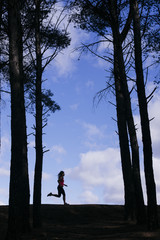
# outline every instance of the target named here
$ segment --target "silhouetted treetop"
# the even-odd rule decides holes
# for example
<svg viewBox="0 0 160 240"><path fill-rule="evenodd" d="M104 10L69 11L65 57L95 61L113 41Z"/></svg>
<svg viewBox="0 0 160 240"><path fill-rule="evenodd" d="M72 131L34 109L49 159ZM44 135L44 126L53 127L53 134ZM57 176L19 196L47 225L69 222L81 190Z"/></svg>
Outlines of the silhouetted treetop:
<svg viewBox="0 0 160 240"><path fill-rule="evenodd" d="M80 28L88 31L97 32L101 35L107 34L109 30L108 27L110 27L113 20L113 16L110 14L111 10L111 4L109 0L101 0L97 1L91 0L93 1L85 0L86 1L80 0L81 1L75 0L77 1L71 1L71 6L74 10L73 9L72 19ZM124 26L125 22L127 16L129 11L129 7L128 6L129 2L130 1L127 0L123 1L115 1L116 8L116 14L118 17L118 21L120 29Z"/></svg>

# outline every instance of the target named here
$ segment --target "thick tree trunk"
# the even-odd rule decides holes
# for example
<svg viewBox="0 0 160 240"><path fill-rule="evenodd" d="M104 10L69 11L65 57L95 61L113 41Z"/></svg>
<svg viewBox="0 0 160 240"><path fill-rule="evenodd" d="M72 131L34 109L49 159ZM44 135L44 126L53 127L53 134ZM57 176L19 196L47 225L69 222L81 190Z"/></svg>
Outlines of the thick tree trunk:
<svg viewBox="0 0 160 240"><path fill-rule="evenodd" d="M9 206L8 230L6 239L18 239L21 234L29 231L29 185L28 172L27 149L26 122L24 100L24 87L23 60L22 33L21 29L20 12L19 6L20 2L17 0L8 0L8 21L9 43L9 69L10 73L11 95L11 158L10 181Z"/></svg>
<svg viewBox="0 0 160 240"><path fill-rule="evenodd" d="M40 2L41 1L37 0L35 2L36 6L35 27L36 50L36 62L37 60L36 69L36 160L35 169L34 186L33 207L33 226L36 227L40 227L41 225L41 189L42 173L43 157L42 136L42 91L41 87L42 83L42 68L41 55L40 34Z"/></svg>
<svg viewBox="0 0 160 240"><path fill-rule="evenodd" d="M116 64L116 68L117 74L119 78L121 89L124 99L125 109L124 113L126 118L130 138L132 154L132 163L133 179L134 185L135 205L135 209L132 210L135 211L135 212L138 224L139 223L144 223L146 219L145 209L143 195L141 181L140 175L139 160L139 149L138 144L135 127L132 112L130 98L125 70L125 66L123 57L122 42L121 36L119 32L118 18L117 16L116 9L116 5L111 0L111 6L110 8L112 12L111 14L113 23L112 27L114 43L114 53Z"/></svg>
<svg viewBox="0 0 160 240"><path fill-rule="evenodd" d="M140 112L141 126L142 132L143 146L144 162L145 176L147 193L148 215L148 228L151 229L156 229L158 226L157 203L156 196L156 188L154 178L153 168L152 157L152 146L149 121L148 113L146 96L145 91L144 78L143 74L142 53L141 43L140 26L140 20L139 13L138 4L136 0L131 1L131 2L133 9L133 14L134 36L135 57L136 77L137 89L139 105Z"/></svg>
<svg viewBox="0 0 160 240"><path fill-rule="evenodd" d="M135 196L135 213L137 220L138 223L145 223L146 221L146 217L144 201L142 187L140 174L139 157L139 150L137 137L135 127L132 111L131 105L130 96L128 88L124 62L123 56L123 52L121 42L120 35L118 29L115 33L116 36L113 38L116 40L115 47L115 54L117 57L118 66L118 70L120 78L120 82L125 101L126 117L131 146L132 158L132 166L133 176Z"/></svg>
<svg viewBox="0 0 160 240"><path fill-rule="evenodd" d="M126 73L122 70L124 69L123 55L121 45L120 48L120 52L117 50L116 52L118 60L119 66L119 75L121 79L121 84L123 93L125 98L126 118L130 138L132 157L132 163L133 177L135 193L135 212L138 224L139 223L145 223L146 221L146 217L144 201L142 187L140 174L139 157L139 150L137 137L132 112L130 98L129 92L127 84L127 80L125 74Z"/></svg>

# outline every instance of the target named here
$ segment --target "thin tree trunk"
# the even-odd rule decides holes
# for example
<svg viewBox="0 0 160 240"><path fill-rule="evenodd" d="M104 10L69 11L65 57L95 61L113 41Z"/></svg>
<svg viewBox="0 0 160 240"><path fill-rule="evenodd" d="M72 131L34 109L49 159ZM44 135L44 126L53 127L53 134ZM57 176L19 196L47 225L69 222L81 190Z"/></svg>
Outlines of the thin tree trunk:
<svg viewBox="0 0 160 240"><path fill-rule="evenodd" d="M40 227L41 225L41 190L42 172L43 158L42 137L42 93L41 95L42 89L41 90L42 80L42 68L41 55L40 34L40 2L39 0L35 0L36 7L36 11L35 22L36 20L35 27L36 51L36 62L37 60L36 69L36 160L35 169L34 186L33 207L33 226L36 227Z"/></svg>
<svg viewBox="0 0 160 240"><path fill-rule="evenodd" d="M125 216L126 220L132 218L133 218L134 206L134 187L133 183L132 174L131 162L129 144L126 117L125 101L124 96L122 90L121 84L121 80L119 74L119 68L117 56L116 52L117 50L117 44L115 32L118 25L116 11L116 7L115 1L110 1L110 13L112 24L113 39L114 53L114 67L115 87L116 95L117 117L118 131L119 137L120 151L121 155L122 169L124 183L125 203Z"/></svg>
<svg viewBox="0 0 160 240"><path fill-rule="evenodd" d="M125 218L126 220L131 219L133 218L134 206L134 189L132 175L131 161L129 148L129 144L127 128L125 112L125 100L121 88L119 76L117 70L118 68L117 63L117 59L115 59L114 62L114 71L115 81L116 95L117 115L118 130L120 147L121 159L122 165L122 169L124 184L124 188L125 198L124 196L125 202Z"/></svg>
<svg viewBox="0 0 160 240"><path fill-rule="evenodd" d="M143 143L144 165L145 175L147 194L148 216L148 228L151 229L156 229L158 226L157 201L156 198L156 188L154 178L153 168L152 157L152 146L149 121L148 113L146 96L145 91L144 78L143 74L142 53L141 43L140 26L140 20L139 13L138 4L136 0L132 0L131 3L133 7L133 19L134 37L135 57L136 77L137 89L139 105L140 113L141 124L142 134Z"/></svg>
<svg viewBox="0 0 160 240"><path fill-rule="evenodd" d="M28 171L27 148L26 123L24 100L24 84L23 63L22 65L23 59L22 34L21 28L20 13L20 1L16 0L8 0L8 21L9 43L9 69L10 73L11 95L11 158L10 181L9 204L9 208L8 227L6 239L10 239L14 240L18 239L21 234L29 231L30 227L29 222L29 186Z"/></svg>

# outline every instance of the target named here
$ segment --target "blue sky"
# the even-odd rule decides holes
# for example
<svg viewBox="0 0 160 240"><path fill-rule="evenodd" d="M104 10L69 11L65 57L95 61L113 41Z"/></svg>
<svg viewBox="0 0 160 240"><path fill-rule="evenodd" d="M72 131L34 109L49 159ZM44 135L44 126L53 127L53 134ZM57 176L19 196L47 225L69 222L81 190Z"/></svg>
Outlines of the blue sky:
<svg viewBox="0 0 160 240"><path fill-rule="evenodd" d="M45 83L44 87L51 89L54 94L54 100L61 106L61 110L53 114L49 117L47 126L44 130L45 134L43 139L45 147L51 151L44 154L42 189L42 204L62 204L63 200L46 196L50 192L56 193L57 189L57 175L59 171L64 170L66 174L65 181L68 186L66 189L67 201L71 204L84 204L88 203L105 204L123 204L124 200L123 184L120 158L118 137L116 133L117 129L116 123L112 118L116 118L116 108L107 101L115 102L114 96L110 92L97 106L93 104L93 99L96 93L105 87L107 72L104 70L111 68L109 64L89 54L82 55L80 60L78 60L78 52L72 51L82 42L89 41L93 36L76 29L72 25L68 28L72 38L71 46L57 56L46 70L44 77L48 79ZM10 145L10 99L8 95L3 94L2 110L1 123L1 144L0 169L0 205L8 204L9 192ZM160 180L159 176L160 162L160 142L159 138L160 134L160 114L159 110L160 96L159 88L149 105L149 112L150 118L155 117L151 124L151 128L153 148L153 160L157 192L158 203L160 203ZM28 137L28 156L30 187L31 196L30 201L32 204L33 190L33 182L35 159L34 138L32 135ZM138 137L140 149L141 167L141 172L144 194L146 200L143 166L142 145L136 96L135 93L132 97L135 121L138 127ZM152 81L159 70L151 68L149 76L149 80L146 91L149 94L155 86ZM27 134L31 133L34 122L34 117L27 113ZM99 48L100 53L104 50L104 45Z"/></svg>

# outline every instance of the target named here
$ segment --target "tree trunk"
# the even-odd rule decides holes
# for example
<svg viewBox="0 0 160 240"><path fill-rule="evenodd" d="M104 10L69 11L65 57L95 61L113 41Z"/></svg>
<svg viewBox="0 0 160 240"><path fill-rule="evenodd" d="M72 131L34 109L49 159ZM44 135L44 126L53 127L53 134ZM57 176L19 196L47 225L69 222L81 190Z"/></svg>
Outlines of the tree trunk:
<svg viewBox="0 0 160 240"><path fill-rule="evenodd" d="M137 223L145 223L146 221L146 217L144 201L142 187L140 174L139 157L139 149L138 144L135 127L132 112L130 98L129 92L127 84L127 80L125 74L123 56L122 48L120 44L117 44L120 46L116 46L115 56L116 54L118 61L118 69L120 70L117 70L120 77L120 82L124 98L125 110L125 115L130 139L132 156L132 169L134 188L135 210L134 208L136 219L137 219ZM118 43L120 43L119 40Z"/></svg>
<svg viewBox="0 0 160 240"><path fill-rule="evenodd" d="M132 174L131 162L129 144L127 128L126 119L125 99L122 91L119 73L119 68L118 61L116 53L117 47L116 48L115 30L117 23L118 25L117 19L115 2L111 1L110 2L110 12L112 19L113 44L114 48L114 69L115 87L116 95L117 117L118 131L119 137L120 151L121 155L122 169L124 183L125 203L125 219L131 219L133 218L134 206L134 187L133 183Z"/></svg>
<svg viewBox="0 0 160 240"><path fill-rule="evenodd" d="M9 69L10 73L11 95L11 158L10 181L9 204L9 208L8 227L6 239L18 239L21 234L25 232L28 232L30 227L29 222L29 186L28 171L27 148L26 123L24 100L24 86L23 61L23 55L22 36L20 14L20 1L16 0L8 0L8 21L9 43Z"/></svg>
<svg viewBox="0 0 160 240"><path fill-rule="evenodd" d="M40 2L41 1L37 0L35 2L36 6L35 23L35 29L36 49L36 63L37 61L36 68L36 160L35 169L34 186L33 207L33 226L36 227L40 227L41 225L41 189L42 173L43 157L42 136L42 91L41 87L42 83L42 64L41 55L40 34Z"/></svg>
<svg viewBox="0 0 160 240"><path fill-rule="evenodd" d="M140 113L141 124L142 134L143 143L144 165L145 175L147 194L148 216L148 228L151 229L156 229L158 226L157 203L156 196L156 188L154 178L153 168L152 157L152 145L151 140L150 129L148 113L146 96L145 91L144 78L143 74L142 53L141 43L140 26L140 20L139 13L138 4L136 0L134 0L129 3L132 4L133 10L133 20L134 38L135 56L136 78L137 89L139 105Z"/></svg>
<svg viewBox="0 0 160 240"><path fill-rule="evenodd" d="M139 151L138 144L135 127L132 112L130 98L125 70L125 66L123 56L122 43L121 36L119 32L119 28L118 19L116 11L116 5L111 0L111 8L110 6L112 18L113 23L112 28L113 33L114 53L116 64L116 68L117 74L119 78L121 89L124 99L125 109L124 113L126 118L130 138L132 154L132 169L133 173L134 189L134 193L135 203L133 206L133 208L135 204L135 209L132 210L135 211L135 212L138 224L139 223L144 223L146 218L145 217L145 209L143 195L141 181L140 175L139 160Z"/></svg>
<svg viewBox="0 0 160 240"><path fill-rule="evenodd" d="M118 129L120 148L122 166L122 170L124 183L125 203L125 218L126 220L131 219L133 218L134 206L134 189L132 175L131 161L130 157L129 144L127 128L126 122L125 109L124 97L122 93L119 76L117 71L118 67L117 65L117 61L115 58L114 63L114 71L115 81L116 95L117 115Z"/></svg>
<svg viewBox="0 0 160 240"><path fill-rule="evenodd" d="M135 213L137 221L137 223L145 223L146 221L146 217L144 201L142 187L140 174L139 157L139 150L137 137L135 127L132 111L131 105L130 96L128 88L126 75L125 70L125 66L123 57L123 53L120 35L119 33L119 29L116 30L114 35L116 35L114 38L116 43L115 44L115 54L117 57L118 66L118 70L120 78L120 82L122 90L124 96L124 100L126 112L125 112L128 129L130 139L132 156L132 164L133 178L134 184L135 204Z"/></svg>

